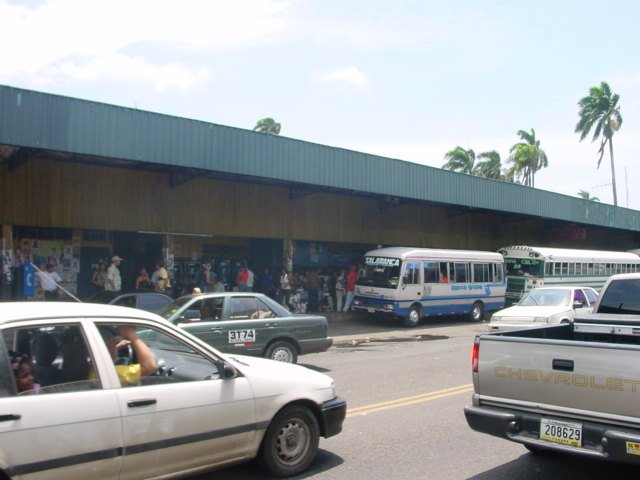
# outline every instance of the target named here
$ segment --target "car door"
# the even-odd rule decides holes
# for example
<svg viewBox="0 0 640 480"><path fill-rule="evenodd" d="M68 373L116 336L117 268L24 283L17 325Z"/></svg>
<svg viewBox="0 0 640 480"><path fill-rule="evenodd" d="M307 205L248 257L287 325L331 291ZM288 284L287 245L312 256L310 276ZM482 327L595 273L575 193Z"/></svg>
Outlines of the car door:
<svg viewBox="0 0 640 480"><path fill-rule="evenodd" d="M283 324L272 309L254 295L228 296L220 326L223 339L226 343L223 351L230 352L243 353L251 355L261 355L268 343L282 332Z"/></svg>
<svg viewBox="0 0 640 480"><path fill-rule="evenodd" d="M254 401L248 380L240 374L234 378L223 379L220 373L221 364L214 362L215 358L187 339L156 325L127 322L139 331L145 330L144 340L154 353L160 374L141 379L138 385L120 387L115 390L123 416L124 458L121 478L146 478L178 473L216 465L225 462L244 459L257 448ZM118 378L115 368L109 365L111 378ZM112 322L100 326L117 327Z"/></svg>
<svg viewBox="0 0 640 480"><path fill-rule="evenodd" d="M583 313L589 313L591 310L591 306L585 289L576 289L574 292L573 302L578 302L581 306L577 306L573 309L575 310L574 316Z"/></svg>
<svg viewBox="0 0 640 480"><path fill-rule="evenodd" d="M16 326L6 326L1 330L0 358L0 464L6 465L7 474L21 479L42 478L117 478L122 462L122 435L119 404L115 392L103 387L102 379L96 376L92 367L97 359L94 350L90 349L82 322L65 322L57 319L53 321L23 322ZM18 393L11 366L16 362L18 348L21 360L31 365L36 384L30 389ZM48 344L54 349L51 354L44 355L30 346L38 344L38 337L47 335L52 342ZM8 357L11 349L13 359ZM43 369L35 370L36 365Z"/></svg>

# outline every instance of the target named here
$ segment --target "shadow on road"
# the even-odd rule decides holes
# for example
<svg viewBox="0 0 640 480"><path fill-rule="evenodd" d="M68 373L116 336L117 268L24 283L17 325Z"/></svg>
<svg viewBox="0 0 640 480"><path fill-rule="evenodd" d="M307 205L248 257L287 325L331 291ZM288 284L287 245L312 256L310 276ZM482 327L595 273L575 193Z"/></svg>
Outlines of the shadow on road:
<svg viewBox="0 0 640 480"><path fill-rule="evenodd" d="M582 480L610 478L637 478L638 472L638 466L612 463L606 461L553 452L545 452L536 454L526 453L514 460L468 478L474 480L501 480L515 477L519 480L538 480L542 478L561 478L565 480Z"/></svg>

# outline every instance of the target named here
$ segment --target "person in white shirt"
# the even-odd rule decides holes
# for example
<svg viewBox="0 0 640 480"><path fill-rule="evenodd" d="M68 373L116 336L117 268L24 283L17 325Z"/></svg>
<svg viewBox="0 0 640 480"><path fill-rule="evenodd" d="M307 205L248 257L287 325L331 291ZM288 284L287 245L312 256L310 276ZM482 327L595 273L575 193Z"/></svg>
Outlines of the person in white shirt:
<svg viewBox="0 0 640 480"><path fill-rule="evenodd" d="M112 263L107 271L107 280L105 284L105 290L108 291L118 292L121 291L121 277L120 272L118 268L122 260L122 258L116 255L112 257Z"/></svg>
<svg viewBox="0 0 640 480"><path fill-rule="evenodd" d="M59 287L58 284L62 282L62 279L56 270L56 266L50 263L46 265L45 271L39 271L37 274L40 280L40 284L44 292L45 300L57 300Z"/></svg>

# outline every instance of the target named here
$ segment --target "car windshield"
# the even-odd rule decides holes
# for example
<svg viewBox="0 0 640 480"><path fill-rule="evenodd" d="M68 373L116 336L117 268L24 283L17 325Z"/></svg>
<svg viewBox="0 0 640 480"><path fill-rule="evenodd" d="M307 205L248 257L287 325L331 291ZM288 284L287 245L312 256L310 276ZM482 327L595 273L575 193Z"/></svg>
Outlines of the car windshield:
<svg viewBox="0 0 640 480"><path fill-rule="evenodd" d="M194 297L190 296L183 296L166 305L155 312L157 314L166 319L169 319L174 313L180 309Z"/></svg>
<svg viewBox="0 0 640 480"><path fill-rule="evenodd" d="M535 289L528 293L518 304L521 306L570 306L571 290L564 288L553 289Z"/></svg>

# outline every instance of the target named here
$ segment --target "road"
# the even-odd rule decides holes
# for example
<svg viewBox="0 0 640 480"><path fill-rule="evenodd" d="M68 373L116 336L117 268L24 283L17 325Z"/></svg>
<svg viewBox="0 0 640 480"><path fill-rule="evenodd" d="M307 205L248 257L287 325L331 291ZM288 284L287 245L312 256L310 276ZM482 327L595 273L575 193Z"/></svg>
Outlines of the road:
<svg viewBox="0 0 640 480"><path fill-rule="evenodd" d="M396 329L394 324L367 326L367 319L355 319L342 325L333 324L332 333L336 338L336 345L327 352L301 357L299 363L312 369L324 372L334 378L340 395L348 400L348 412L343 431L339 436L321 440L319 455L309 471L296 478L369 480L394 478L502 480L506 478L531 479L547 478L578 479L597 479L612 475L629 477L638 473L636 468L552 454L533 455L520 445L472 431L467 427L462 408L471 401L470 351L474 335L486 331L486 324L469 324L456 319L447 319L413 330ZM252 463L195 477L199 479L257 480L266 478L264 473Z"/></svg>

